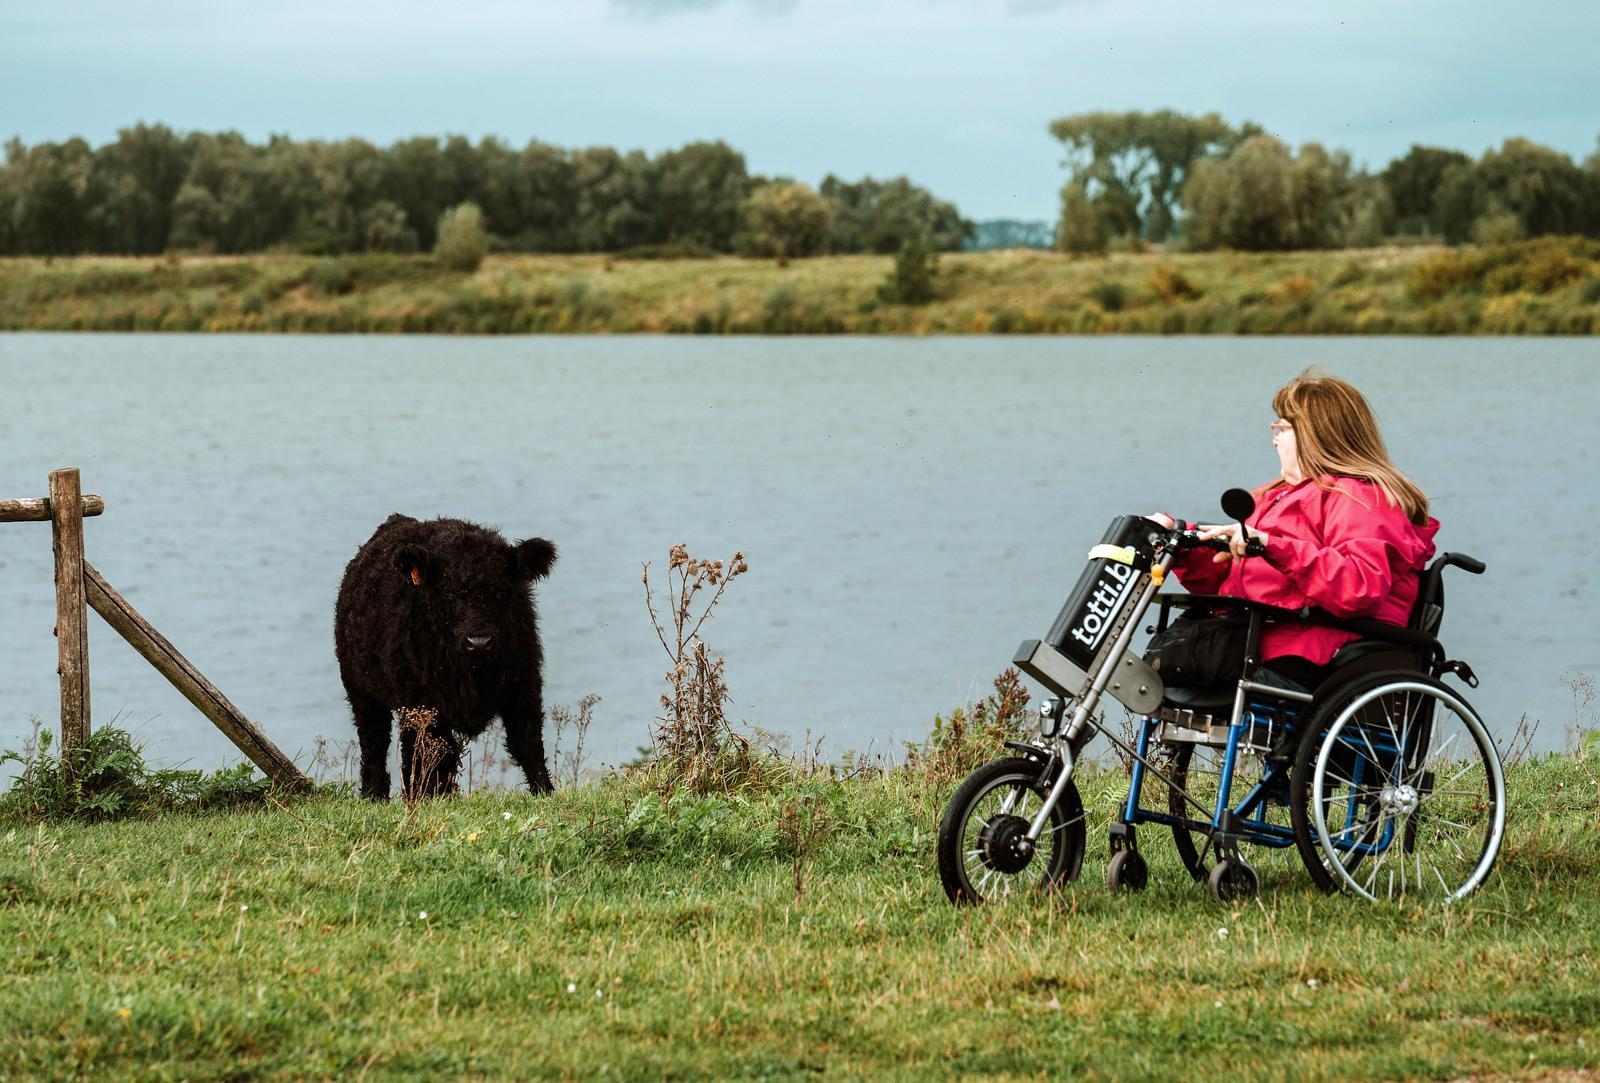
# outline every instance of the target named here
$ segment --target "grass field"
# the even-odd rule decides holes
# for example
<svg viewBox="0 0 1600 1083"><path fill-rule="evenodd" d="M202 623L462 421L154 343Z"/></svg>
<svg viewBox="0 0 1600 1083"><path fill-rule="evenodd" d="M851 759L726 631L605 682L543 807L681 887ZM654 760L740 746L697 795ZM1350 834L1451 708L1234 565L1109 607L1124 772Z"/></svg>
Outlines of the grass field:
<svg viewBox="0 0 1600 1083"><path fill-rule="evenodd" d="M1144 828L1153 884L1143 895L1115 895L1103 886L1105 821L1125 780L1116 767L1089 778L1084 792L1095 819L1083 880L1058 894L1005 908L953 909L940 891L931 842L949 786L907 769L842 778L797 775L740 796L663 798L645 782L615 779L542 797L496 791L426 803L373 805L333 792L235 812L185 813L103 824L0 822L0 1079L817 1078L1598 1079L1600 1059L1600 765L1594 752L1519 764L1510 773L1510 825L1500 863L1483 892L1456 907L1374 906L1317 893L1290 854L1261 855L1263 896L1231 910L1217 905L1181 871L1168 838Z"/></svg>
<svg viewBox="0 0 1600 1083"><path fill-rule="evenodd" d="M1304 253L1142 254L1089 259L1028 250L946 255L940 258L934 301L916 306L885 303L878 292L894 264L890 256L838 256L776 263L732 258L629 261L607 256L494 255L474 274L450 272L427 256L297 256L35 259L0 259L0 330L523 333L890 333L1591 334L1600 329L1600 243L1576 238L1547 238L1488 248L1407 247Z"/></svg>

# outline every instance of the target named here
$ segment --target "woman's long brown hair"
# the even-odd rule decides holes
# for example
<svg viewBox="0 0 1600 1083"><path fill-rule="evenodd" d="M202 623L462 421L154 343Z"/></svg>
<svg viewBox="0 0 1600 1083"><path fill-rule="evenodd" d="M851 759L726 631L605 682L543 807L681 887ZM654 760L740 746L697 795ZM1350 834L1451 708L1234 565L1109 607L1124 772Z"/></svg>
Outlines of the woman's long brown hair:
<svg viewBox="0 0 1600 1083"><path fill-rule="evenodd" d="M1411 522L1422 525L1428 518L1428 500L1423 491L1392 463L1368 402L1356 388L1313 367L1303 371L1275 394L1271 403L1278 416L1293 425L1301 468L1310 479L1331 473L1369 480L1381 489L1390 502L1403 508Z"/></svg>

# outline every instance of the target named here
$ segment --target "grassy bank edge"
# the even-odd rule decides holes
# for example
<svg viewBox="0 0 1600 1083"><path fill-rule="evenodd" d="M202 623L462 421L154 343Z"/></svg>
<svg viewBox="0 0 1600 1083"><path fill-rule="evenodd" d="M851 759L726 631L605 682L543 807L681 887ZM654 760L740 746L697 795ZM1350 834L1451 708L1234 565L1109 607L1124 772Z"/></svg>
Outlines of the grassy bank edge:
<svg viewBox="0 0 1600 1083"><path fill-rule="evenodd" d="M21 1078L595 1077L1017 1078L1046 1072L1094 1078L1501 1078L1591 1078L1600 1046L1600 762L1563 755L1523 763L1511 770L1507 846L1488 886L1463 906L1444 908L1369 906L1316 893L1290 853L1261 855L1262 899L1231 911L1214 905L1180 869L1164 834L1146 833L1153 887L1141 896L1115 896L1103 886L1104 824L1126 780L1115 766L1085 777L1092 851L1080 883L1015 908L953 909L939 891L930 840L949 782L909 771L791 774L749 793L668 796L647 780L612 780L537 797L498 790L406 807L327 793L242 811L173 814L103 825L0 823L0 1074Z"/></svg>

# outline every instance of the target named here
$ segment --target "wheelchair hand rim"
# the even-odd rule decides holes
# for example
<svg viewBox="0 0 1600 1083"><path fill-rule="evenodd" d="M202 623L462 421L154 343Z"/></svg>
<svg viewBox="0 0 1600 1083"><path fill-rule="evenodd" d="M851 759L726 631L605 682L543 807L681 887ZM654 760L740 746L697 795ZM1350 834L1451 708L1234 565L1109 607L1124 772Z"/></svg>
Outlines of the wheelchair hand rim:
<svg viewBox="0 0 1600 1083"><path fill-rule="evenodd" d="M1416 681L1402 681L1379 685L1358 696L1342 709L1319 747L1310 789L1313 823L1321 849L1343 887L1370 901L1378 901L1378 897L1357 880L1339 859L1339 850L1331 836L1323 803L1318 797L1325 789L1329 761L1342 733L1363 708L1379 697L1397 692L1416 692L1434 698L1454 712L1466 726L1483 756L1488 795L1493 808L1489 832L1480 855L1469 876L1453 891L1445 884L1446 904L1468 896L1486 879L1503 839L1505 820L1505 790L1502 770L1493 741L1475 711L1443 685ZM1406 757L1403 748L1397 752L1402 773ZM1426 760L1417 770L1427 769Z"/></svg>

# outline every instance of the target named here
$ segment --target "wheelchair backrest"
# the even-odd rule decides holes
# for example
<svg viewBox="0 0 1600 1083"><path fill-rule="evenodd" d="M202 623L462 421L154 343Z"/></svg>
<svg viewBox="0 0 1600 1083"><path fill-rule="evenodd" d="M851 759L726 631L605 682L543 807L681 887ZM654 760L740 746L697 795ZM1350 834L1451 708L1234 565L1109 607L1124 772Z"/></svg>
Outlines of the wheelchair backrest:
<svg viewBox="0 0 1600 1083"><path fill-rule="evenodd" d="M1434 562L1424 570L1419 579L1419 590L1408 623L1409 628L1437 637L1442 621L1444 606L1444 594L1442 576L1444 564L1442 559Z"/></svg>
<svg viewBox="0 0 1600 1083"><path fill-rule="evenodd" d="M1437 637L1441 625L1444 608L1443 570L1450 566L1457 566L1473 574L1481 574L1485 569L1483 562L1465 554L1446 552L1424 570L1419 577L1419 589L1408 623L1409 628Z"/></svg>

